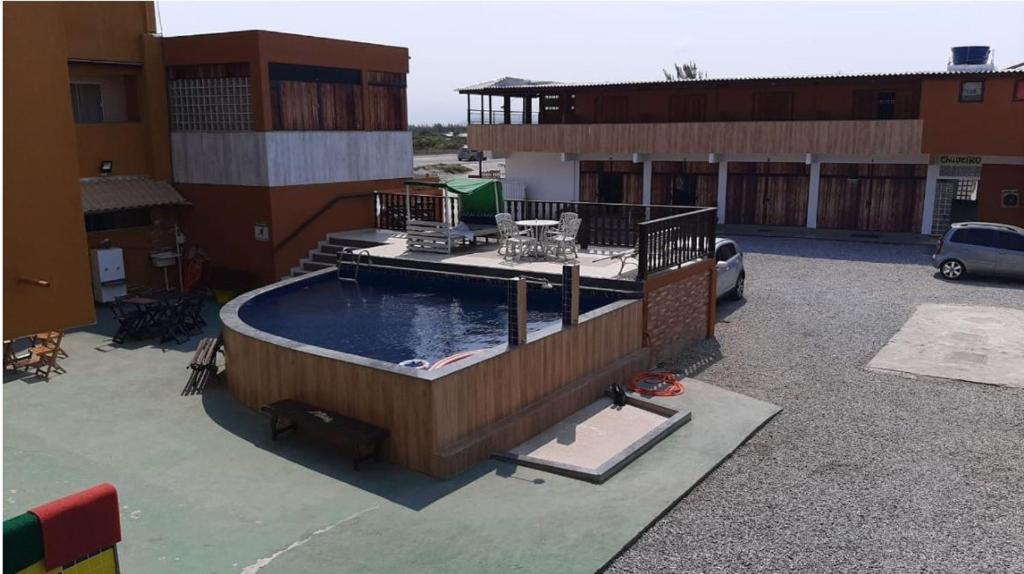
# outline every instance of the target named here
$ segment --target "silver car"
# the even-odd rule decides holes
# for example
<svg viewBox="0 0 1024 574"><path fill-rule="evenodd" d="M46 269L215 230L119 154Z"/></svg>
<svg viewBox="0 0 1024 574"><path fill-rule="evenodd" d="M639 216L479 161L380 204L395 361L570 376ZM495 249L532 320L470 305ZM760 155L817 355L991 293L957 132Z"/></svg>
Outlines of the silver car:
<svg viewBox="0 0 1024 574"><path fill-rule="evenodd" d="M717 277L717 297L727 296L732 299L741 300L744 296L745 272L743 264L743 255L735 241L725 238L716 238L716 245L715 254Z"/></svg>
<svg viewBox="0 0 1024 574"><path fill-rule="evenodd" d="M940 240L936 252L932 255L933 264L945 278L953 280L961 278L967 273L974 274L1000 275L1024 278L1024 229L1015 226L1004 224L975 222L954 223Z"/></svg>

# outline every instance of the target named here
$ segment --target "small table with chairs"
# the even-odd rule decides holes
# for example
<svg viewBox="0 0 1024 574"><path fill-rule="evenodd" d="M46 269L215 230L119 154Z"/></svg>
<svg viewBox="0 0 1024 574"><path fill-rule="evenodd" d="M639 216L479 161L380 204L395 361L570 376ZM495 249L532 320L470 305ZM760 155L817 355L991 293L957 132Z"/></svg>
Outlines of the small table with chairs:
<svg viewBox="0 0 1024 574"><path fill-rule="evenodd" d="M509 213L496 214L499 234L499 252L507 259L520 260L523 256L541 258L552 256L565 260L571 254L573 258L577 257L576 238L580 227L581 221L577 214L570 212L563 212L558 221L549 219L527 219L515 221Z"/></svg>

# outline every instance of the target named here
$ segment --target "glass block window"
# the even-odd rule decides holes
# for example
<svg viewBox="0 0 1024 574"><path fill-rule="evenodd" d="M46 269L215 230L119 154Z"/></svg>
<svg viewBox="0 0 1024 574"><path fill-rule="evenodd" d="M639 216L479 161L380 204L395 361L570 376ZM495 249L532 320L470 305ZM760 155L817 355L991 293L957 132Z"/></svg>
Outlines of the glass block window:
<svg viewBox="0 0 1024 574"><path fill-rule="evenodd" d="M191 78L169 79L168 84L172 131L245 131L253 129L253 120L250 81L250 77L221 77L203 78Z"/></svg>

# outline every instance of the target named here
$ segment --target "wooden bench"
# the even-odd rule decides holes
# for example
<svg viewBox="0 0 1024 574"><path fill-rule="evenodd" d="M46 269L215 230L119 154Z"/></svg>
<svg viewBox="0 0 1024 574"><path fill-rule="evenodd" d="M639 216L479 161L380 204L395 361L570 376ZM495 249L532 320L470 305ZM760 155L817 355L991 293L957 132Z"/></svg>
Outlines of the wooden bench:
<svg viewBox="0 0 1024 574"><path fill-rule="evenodd" d="M195 394L203 389L211 374L215 375L217 371L217 354L222 345L222 340L219 336L215 338L205 338L201 339L189 366L191 373L181 395Z"/></svg>
<svg viewBox="0 0 1024 574"><path fill-rule="evenodd" d="M358 471L360 462L372 458L378 461L382 443L390 436L388 430L292 399L286 399L262 406L261 410L271 416L271 440L276 440L279 435L300 427L310 434L339 446L350 447L354 454L353 468ZM290 425L279 427L280 418L288 419Z"/></svg>

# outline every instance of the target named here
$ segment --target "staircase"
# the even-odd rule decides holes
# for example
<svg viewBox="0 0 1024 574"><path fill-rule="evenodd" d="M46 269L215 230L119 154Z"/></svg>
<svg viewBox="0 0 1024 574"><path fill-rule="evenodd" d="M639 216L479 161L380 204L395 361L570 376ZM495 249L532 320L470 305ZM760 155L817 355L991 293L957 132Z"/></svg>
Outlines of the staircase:
<svg viewBox="0 0 1024 574"><path fill-rule="evenodd" d="M334 266L337 260L337 254L346 248L366 248L376 246L380 243L344 238L337 233L330 233L325 239L320 241L317 247L311 250L308 256L300 260L299 265L290 269L289 277L294 277Z"/></svg>

